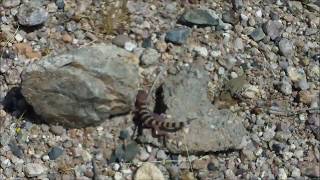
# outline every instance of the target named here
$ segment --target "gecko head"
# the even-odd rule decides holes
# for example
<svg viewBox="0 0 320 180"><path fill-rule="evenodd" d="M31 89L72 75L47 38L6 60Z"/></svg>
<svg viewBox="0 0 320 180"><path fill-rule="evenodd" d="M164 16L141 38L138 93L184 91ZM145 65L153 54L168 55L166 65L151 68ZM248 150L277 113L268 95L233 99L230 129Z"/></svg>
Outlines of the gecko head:
<svg viewBox="0 0 320 180"><path fill-rule="evenodd" d="M143 106L141 105L147 104L147 100L148 96L147 92L143 90L139 90L137 94L136 99L135 106L138 107Z"/></svg>

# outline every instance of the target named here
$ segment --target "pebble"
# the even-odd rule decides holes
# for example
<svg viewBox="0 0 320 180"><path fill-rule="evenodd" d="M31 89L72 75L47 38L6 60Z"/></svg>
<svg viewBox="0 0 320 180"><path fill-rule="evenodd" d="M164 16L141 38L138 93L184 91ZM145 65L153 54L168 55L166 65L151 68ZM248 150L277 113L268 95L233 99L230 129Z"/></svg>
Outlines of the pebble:
<svg viewBox="0 0 320 180"><path fill-rule="evenodd" d="M71 37L68 33L66 33L62 35L62 40L66 43L72 43L73 41L72 35Z"/></svg>
<svg viewBox="0 0 320 180"><path fill-rule="evenodd" d="M24 166L24 172L26 175L26 176L30 178L39 176L46 173L47 170L48 169L41 164L35 163L29 163Z"/></svg>
<svg viewBox="0 0 320 180"><path fill-rule="evenodd" d="M203 57L207 57L208 56L208 52L206 48L204 47L197 46L192 49L199 55Z"/></svg>
<svg viewBox="0 0 320 180"><path fill-rule="evenodd" d="M160 171L158 167L151 163L147 162L140 167L139 167L134 176L134 179L152 179L161 180L165 180L165 178L161 171Z"/></svg>
<svg viewBox="0 0 320 180"><path fill-rule="evenodd" d="M257 27L259 28L255 28L254 30L250 35L250 36L253 40L257 42L262 40L263 38L264 40L265 35L261 27Z"/></svg>
<svg viewBox="0 0 320 180"><path fill-rule="evenodd" d="M191 32L192 31L188 28L176 28L178 29L174 29L166 33L165 39L168 43L169 42L180 45L184 44L187 40Z"/></svg>
<svg viewBox="0 0 320 180"><path fill-rule="evenodd" d="M292 42L288 39L284 38L282 38L279 43L279 50L280 54L286 57L292 57L294 54L294 46Z"/></svg>
<svg viewBox="0 0 320 180"><path fill-rule="evenodd" d="M2 3L2 5L6 8L10 8L18 6L20 4L20 0L3 0Z"/></svg>
<svg viewBox="0 0 320 180"><path fill-rule="evenodd" d="M140 63L142 66L143 67L147 67L157 64L159 61L161 54L157 52L157 50L151 48L147 48L143 53L140 58Z"/></svg>
<svg viewBox="0 0 320 180"><path fill-rule="evenodd" d="M302 90L301 92L300 90L298 96L299 102L309 105L310 105L312 101L315 97L310 91Z"/></svg>
<svg viewBox="0 0 320 180"><path fill-rule="evenodd" d="M64 151L59 147L55 147L51 148L51 149L48 153L48 155L50 159L51 160L55 160L62 155Z"/></svg>
<svg viewBox="0 0 320 180"><path fill-rule="evenodd" d="M296 167L293 167L293 169L291 173L291 177L295 178L299 178L301 175L300 169Z"/></svg>
<svg viewBox="0 0 320 180"><path fill-rule="evenodd" d="M286 79L288 78L284 78L281 82L281 86L280 89L283 94L287 95L291 95L292 93L292 87L291 83Z"/></svg>
<svg viewBox="0 0 320 180"><path fill-rule="evenodd" d="M15 39L18 43L19 42L23 41L24 37L23 39L22 35L18 34L15 35Z"/></svg>
<svg viewBox="0 0 320 180"><path fill-rule="evenodd" d="M24 4L20 6L19 11L17 15L17 18L20 25L27 26L34 26L42 24L46 22L48 18L48 12L44 9L40 7L34 6L30 4Z"/></svg>
<svg viewBox="0 0 320 180"><path fill-rule="evenodd" d="M124 47L126 42L130 42L132 40L126 35L120 35L116 36L116 37L112 39L112 43L120 47Z"/></svg>
<svg viewBox="0 0 320 180"><path fill-rule="evenodd" d="M64 134L66 130L65 129L63 126L58 126L52 125L51 127L50 125L50 130L53 134L57 135L61 136L60 135Z"/></svg>
<svg viewBox="0 0 320 180"><path fill-rule="evenodd" d="M114 163L112 167L113 170L115 171L119 171L120 167L121 166L117 163Z"/></svg>
<svg viewBox="0 0 320 180"><path fill-rule="evenodd" d="M167 156L164 150L158 150L156 155L157 159L162 160L166 160L167 158Z"/></svg>
<svg viewBox="0 0 320 180"><path fill-rule="evenodd" d="M219 21L219 18L213 10L205 9L190 9L186 11L185 11L183 15L179 18L179 22L183 24L190 25L196 25L209 26L213 26L218 25Z"/></svg>
<svg viewBox="0 0 320 180"><path fill-rule="evenodd" d="M131 52L132 51L136 48L137 48L137 45L135 43L128 41L130 42L125 42L124 46L124 50L125 48L126 50Z"/></svg>
<svg viewBox="0 0 320 180"><path fill-rule="evenodd" d="M280 20L270 20L266 22L263 27L264 32L269 36L271 40L275 40L276 38L280 37L283 30L283 26Z"/></svg>
<svg viewBox="0 0 320 180"><path fill-rule="evenodd" d="M285 170L286 169L280 168L278 174L278 179L281 180L286 180L287 179L287 175Z"/></svg>
<svg viewBox="0 0 320 180"><path fill-rule="evenodd" d="M65 5L64 0L56 0L55 2L58 9L64 9Z"/></svg>

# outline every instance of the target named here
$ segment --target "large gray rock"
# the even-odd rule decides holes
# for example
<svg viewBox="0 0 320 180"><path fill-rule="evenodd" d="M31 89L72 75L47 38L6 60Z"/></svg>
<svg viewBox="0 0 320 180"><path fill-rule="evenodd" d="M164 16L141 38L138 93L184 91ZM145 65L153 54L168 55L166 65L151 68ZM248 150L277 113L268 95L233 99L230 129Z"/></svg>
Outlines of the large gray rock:
<svg viewBox="0 0 320 180"><path fill-rule="evenodd" d="M98 44L93 46L79 49L54 57L48 57L29 66L22 74L22 93L25 97L28 103L32 105L36 113L49 123L60 124L69 127L83 127L98 124L110 117L128 112L132 107L138 85L138 65L139 59L134 55L124 50L113 45Z"/></svg>
<svg viewBox="0 0 320 180"><path fill-rule="evenodd" d="M20 25L27 26L35 26L40 25L46 22L48 18L48 13L44 8L40 7L36 4L31 3L27 3L20 6L17 16L18 21Z"/></svg>
<svg viewBox="0 0 320 180"><path fill-rule="evenodd" d="M188 72L182 72L175 76L170 77L163 86L164 102L168 108L166 113L171 115L172 119L176 121L191 121L187 128L188 128L188 132L181 131L177 131L177 138L172 141L169 141L166 145L169 150L174 153L185 152L187 147L190 153L209 152L221 151L231 149L239 149L242 140L246 134L246 131L242 124L241 119L240 119L227 110L218 110L212 105L207 96L207 86L209 78L204 70L197 68Z"/></svg>
<svg viewBox="0 0 320 180"><path fill-rule="evenodd" d="M216 14L215 11L208 9L196 9L192 10L186 10L179 19L179 23L188 25L189 26L197 25L202 26L215 26L219 24L219 18Z"/></svg>
<svg viewBox="0 0 320 180"><path fill-rule="evenodd" d="M185 153L187 149L192 154L221 151L232 149L241 149L240 145L243 139L246 135L246 131L242 124L241 119L227 110L218 110L212 105L207 96L207 85L209 78L204 70L197 68L189 72L183 71L174 76L169 76L166 80L162 87L163 92L163 101L167 109L165 113L173 118L166 120L190 122L189 123L186 128L177 131L173 133L169 133L170 137L166 139L166 146L171 153Z"/></svg>

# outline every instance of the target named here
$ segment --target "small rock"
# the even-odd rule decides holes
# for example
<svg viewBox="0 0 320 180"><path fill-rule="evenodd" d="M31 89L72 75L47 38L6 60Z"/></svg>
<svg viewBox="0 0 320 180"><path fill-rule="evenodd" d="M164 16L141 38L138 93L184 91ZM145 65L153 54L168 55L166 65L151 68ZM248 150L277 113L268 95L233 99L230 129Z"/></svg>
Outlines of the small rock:
<svg viewBox="0 0 320 180"><path fill-rule="evenodd" d="M297 85L300 89L301 90L308 90L309 89L309 85L306 79L307 78L304 78L300 80L297 84Z"/></svg>
<svg viewBox="0 0 320 180"><path fill-rule="evenodd" d="M299 168L295 167L294 167L291 173L291 177L297 178L301 176L301 173Z"/></svg>
<svg viewBox="0 0 320 180"><path fill-rule="evenodd" d="M243 1L241 0L231 0L233 9L236 11L241 9L243 6Z"/></svg>
<svg viewBox="0 0 320 180"><path fill-rule="evenodd" d="M123 178L122 173L118 172L116 172L113 177L114 179L115 180L123 180Z"/></svg>
<svg viewBox="0 0 320 180"><path fill-rule="evenodd" d="M292 57L294 54L294 46L292 42L289 40L284 38L282 39L281 39L278 46L279 46L279 52L286 57Z"/></svg>
<svg viewBox="0 0 320 180"><path fill-rule="evenodd" d="M18 6L20 4L20 0L3 0L2 3L3 7L8 8L10 8ZM1 4L1 0L0 2Z"/></svg>
<svg viewBox="0 0 320 180"><path fill-rule="evenodd" d="M126 50L131 52L132 51L138 46L134 43L129 41L130 42L125 42L124 46L124 50L125 48Z"/></svg>
<svg viewBox="0 0 320 180"><path fill-rule="evenodd" d="M144 148L140 150L138 157L139 160L144 161L148 160L150 156L150 155Z"/></svg>
<svg viewBox="0 0 320 180"><path fill-rule="evenodd" d="M288 5L291 12L296 13L302 13L303 11L303 7L301 1L288 1Z"/></svg>
<svg viewBox="0 0 320 180"><path fill-rule="evenodd" d="M59 8L57 9L64 9L65 4L64 1L65 0L56 0L55 2L57 7Z"/></svg>
<svg viewBox="0 0 320 180"><path fill-rule="evenodd" d="M315 97L310 91L308 91L302 90L304 91L300 91L298 95L299 101L300 102L306 104L306 105L310 105L313 100Z"/></svg>
<svg viewBox="0 0 320 180"><path fill-rule="evenodd" d="M298 69L292 66L288 66L286 70L287 73L289 78L292 82L297 83L302 80L306 78L306 76L304 70L301 68Z"/></svg>
<svg viewBox="0 0 320 180"><path fill-rule="evenodd" d="M48 12L44 9L38 6L34 5L33 5L30 3L26 4L24 4L20 6L19 11L17 15L17 18L20 25L27 26L34 26L42 24L47 21L48 17Z"/></svg>
<svg viewBox="0 0 320 180"><path fill-rule="evenodd" d="M120 165L118 163L114 163L112 167L112 168L114 171L118 171L120 169Z"/></svg>
<svg viewBox="0 0 320 180"><path fill-rule="evenodd" d="M240 18L238 14L233 11L228 11L230 12L226 12L222 14L222 21L226 23L232 24L233 25L237 24L240 20Z"/></svg>
<svg viewBox="0 0 320 180"><path fill-rule="evenodd" d="M259 27L255 29L250 35L250 36L253 40L257 42L263 39L264 39L265 35L261 27Z"/></svg>
<svg viewBox="0 0 320 180"><path fill-rule="evenodd" d="M207 168L209 171L213 171L217 170L217 168L214 163L210 162L209 162L207 166Z"/></svg>
<svg viewBox="0 0 320 180"><path fill-rule="evenodd" d="M63 135L61 134L65 133L66 130L65 129L63 126L59 126L54 125L50 126L50 130L53 134L58 135Z"/></svg>
<svg viewBox="0 0 320 180"><path fill-rule="evenodd" d="M206 169L208 166L208 161L204 159L197 159L193 161L192 162L192 167L197 170Z"/></svg>
<svg viewBox="0 0 320 180"><path fill-rule="evenodd" d="M281 168L280 167L278 174L278 179L281 180L286 180L287 179L287 175L285 171L285 169Z"/></svg>
<svg viewBox="0 0 320 180"><path fill-rule="evenodd" d="M116 37L112 39L112 43L118 46L123 48L124 47L126 42L130 42L132 40L126 35L120 35L116 36Z"/></svg>
<svg viewBox="0 0 320 180"><path fill-rule="evenodd" d="M271 40L275 40L277 38L281 36L281 33L283 29L283 26L280 20L271 20L267 21L263 26L263 29L265 33L269 36Z"/></svg>
<svg viewBox="0 0 320 180"><path fill-rule="evenodd" d="M155 64L159 62L159 57L160 59L161 54L157 52L157 50L149 48L145 50L140 58L140 62L143 68L144 67L148 67Z"/></svg>
<svg viewBox="0 0 320 180"><path fill-rule="evenodd" d="M157 159L162 160L166 160L167 158L167 156L164 150L159 150L156 155Z"/></svg>
<svg viewBox="0 0 320 180"><path fill-rule="evenodd" d="M23 37L19 34L17 34L15 35L15 39L18 43L19 42L23 41Z"/></svg>
<svg viewBox="0 0 320 180"><path fill-rule="evenodd" d="M59 147L55 147L51 148L51 149L48 154L48 155L51 161L52 160L56 160L57 158L63 154L63 149L62 149Z"/></svg>
<svg viewBox="0 0 320 180"><path fill-rule="evenodd" d="M145 180L149 179L160 180L165 180L165 179L162 173L154 164L147 162L140 167L139 168L136 172L136 173L134 177L135 180Z"/></svg>
<svg viewBox="0 0 320 180"><path fill-rule="evenodd" d="M192 49L199 55L203 57L207 57L208 56L208 52L206 48L207 47L203 47L197 46Z"/></svg>
<svg viewBox="0 0 320 180"><path fill-rule="evenodd" d="M72 36L67 33L65 33L64 35L63 33L62 40L66 43L72 43L73 39Z"/></svg>
<svg viewBox="0 0 320 180"><path fill-rule="evenodd" d="M34 177L41 176L39 175L45 174L45 173L47 170L48 169L41 164L35 163L29 163L24 166L24 172L26 176L31 178Z"/></svg>
<svg viewBox="0 0 320 180"><path fill-rule="evenodd" d="M185 43L187 39L191 32L192 31L188 28L176 28L178 29L174 29L166 33L165 40L165 41L180 45Z"/></svg>
<svg viewBox="0 0 320 180"><path fill-rule="evenodd" d="M10 149L13 154L14 155L18 157L18 158L22 158L23 156L23 150L17 145L15 141L11 141L8 145L9 145Z"/></svg>
<svg viewBox="0 0 320 180"><path fill-rule="evenodd" d="M128 139L129 137L129 131L127 130L122 130L121 129L119 138L122 140Z"/></svg>
<svg viewBox="0 0 320 180"><path fill-rule="evenodd" d="M292 86L288 80L286 79L288 78L284 78L281 82L281 84L280 88L281 92L285 94L286 95L291 95L292 91Z"/></svg>
<svg viewBox="0 0 320 180"><path fill-rule="evenodd" d="M178 21L179 23L191 26L193 25L208 26L214 26L218 25L219 21L219 17L217 16L213 10L203 9L189 9L188 11L187 9L179 19Z"/></svg>
<svg viewBox="0 0 320 180"><path fill-rule="evenodd" d="M47 5L47 9L49 13L53 13L57 11L58 8L56 4L54 3L50 3Z"/></svg>
<svg viewBox="0 0 320 180"><path fill-rule="evenodd" d="M244 46L243 42L241 38L236 38L234 42L234 47L235 51L240 51L240 52L244 50Z"/></svg>

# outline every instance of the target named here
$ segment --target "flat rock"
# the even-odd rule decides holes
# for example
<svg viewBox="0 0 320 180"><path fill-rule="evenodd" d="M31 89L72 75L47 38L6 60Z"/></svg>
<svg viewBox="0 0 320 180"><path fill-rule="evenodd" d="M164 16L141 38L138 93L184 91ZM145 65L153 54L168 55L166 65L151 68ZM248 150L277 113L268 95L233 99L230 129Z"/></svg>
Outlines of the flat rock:
<svg viewBox="0 0 320 180"><path fill-rule="evenodd" d="M30 177L35 177L39 176L43 174L47 171L47 168L40 164L36 163L29 163L24 166L24 174L25 172L26 176L32 178Z"/></svg>
<svg viewBox="0 0 320 180"><path fill-rule="evenodd" d="M2 3L3 6L7 8L15 7L19 5L20 4L20 0L3 0Z"/></svg>
<svg viewBox="0 0 320 180"><path fill-rule="evenodd" d="M267 21L263 26L263 29L265 33L269 36L271 40L275 40L278 37L280 37L283 30L283 26L280 20L271 20Z"/></svg>
<svg viewBox="0 0 320 180"><path fill-rule="evenodd" d="M246 131L241 122L241 119L234 115L228 110L218 110L212 105L207 96L207 92L206 87L209 80L208 76L202 68L196 68L188 72L182 71L176 76L168 77L163 87L164 103L167 107L166 114L170 115L174 121L186 121L191 123L184 129L177 131L175 136L166 143L168 150L173 153L177 153L186 152L186 146L188 149L189 153L209 152L222 151L230 149L241 149L239 145L246 134Z"/></svg>
<svg viewBox="0 0 320 180"><path fill-rule="evenodd" d="M119 115L130 111L138 88L138 67L139 59L134 55L114 45L106 44L98 44L92 46L74 50L70 52L53 57L48 57L30 65L26 69L22 74L22 92L28 103L32 105L36 113L45 121L54 125L58 124L68 127L84 127L99 124L111 116Z"/></svg>
<svg viewBox="0 0 320 180"><path fill-rule="evenodd" d="M292 43L289 39L283 38L279 43L279 50L282 55L286 57L292 57L294 54L294 48L293 41Z"/></svg>
<svg viewBox="0 0 320 180"><path fill-rule="evenodd" d="M250 35L250 36L254 41L258 41L262 40L265 36L265 35L261 27L257 27Z"/></svg>
<svg viewBox="0 0 320 180"><path fill-rule="evenodd" d="M178 44L180 45L185 43L187 39L191 32L192 31L188 28L178 28L174 29L166 33L165 40L168 42L175 43L173 44Z"/></svg>
<svg viewBox="0 0 320 180"><path fill-rule="evenodd" d="M216 15L214 11L207 9L194 9L192 10L186 10L183 14L179 19L178 21L182 24L188 25L190 26L194 25L207 26L214 26L218 25L219 21L219 17Z"/></svg>

